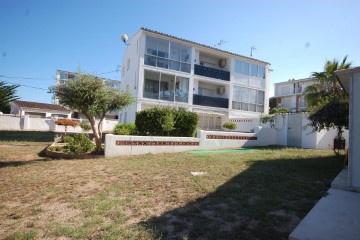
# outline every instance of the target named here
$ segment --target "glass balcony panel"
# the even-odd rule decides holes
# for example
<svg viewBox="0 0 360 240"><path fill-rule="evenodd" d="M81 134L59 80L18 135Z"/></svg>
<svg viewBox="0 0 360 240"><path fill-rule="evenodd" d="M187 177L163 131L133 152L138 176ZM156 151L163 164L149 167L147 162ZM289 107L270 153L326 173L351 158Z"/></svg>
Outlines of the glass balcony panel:
<svg viewBox="0 0 360 240"><path fill-rule="evenodd" d="M219 79L227 81L230 81L230 72L217 69L203 66L201 65L195 65L194 73L197 75L208 77L212 78Z"/></svg>
<svg viewBox="0 0 360 240"><path fill-rule="evenodd" d="M145 59L144 60L146 65L155 66L156 66L156 57L145 55Z"/></svg>
<svg viewBox="0 0 360 240"><path fill-rule="evenodd" d="M206 106L224 108L228 108L228 99L222 98L213 97L197 95L198 94L194 94L193 97L193 104L196 105Z"/></svg>
<svg viewBox="0 0 360 240"><path fill-rule="evenodd" d="M180 70L180 63L176 61L171 61L170 59L169 64L169 69L175 70L178 71Z"/></svg>

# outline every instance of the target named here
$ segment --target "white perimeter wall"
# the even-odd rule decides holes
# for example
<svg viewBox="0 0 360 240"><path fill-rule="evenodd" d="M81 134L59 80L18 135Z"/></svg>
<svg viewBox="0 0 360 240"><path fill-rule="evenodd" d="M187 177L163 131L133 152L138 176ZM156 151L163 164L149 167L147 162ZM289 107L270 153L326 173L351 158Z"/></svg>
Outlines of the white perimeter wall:
<svg viewBox="0 0 360 240"><path fill-rule="evenodd" d="M180 152L195 150L209 150L246 147L255 146L266 146L276 144L275 130L270 128L263 128L257 127L254 133L241 133L233 132L211 131L198 131L196 138L186 137L157 137L135 136L128 136L107 134L105 138L105 156L108 157L135 155L151 153Z"/></svg>
<svg viewBox="0 0 360 240"><path fill-rule="evenodd" d="M22 117L18 117L6 115L0 115L0 130L24 130L45 131L49 131L64 132L66 127L55 124L54 119L48 118L39 118L26 116ZM115 126L118 122L117 120L108 120L104 119L101 125L102 132L111 132L114 130ZM82 132L82 130L79 126L75 128L68 126L67 129L68 132ZM96 125L98 122L96 120ZM76 120L80 119L73 119Z"/></svg>
<svg viewBox="0 0 360 240"><path fill-rule="evenodd" d="M334 140L337 136L336 129L331 129L328 131L324 130L320 132L312 132L312 127L308 126L309 122L306 115L302 115L302 119L301 146L302 148L317 149L332 149L334 145ZM278 145L287 146L288 130L288 115L287 114L283 115L275 115L275 124L274 128L276 131L277 143ZM346 144L345 148L348 148L349 140L349 130L344 130L343 136L345 140Z"/></svg>

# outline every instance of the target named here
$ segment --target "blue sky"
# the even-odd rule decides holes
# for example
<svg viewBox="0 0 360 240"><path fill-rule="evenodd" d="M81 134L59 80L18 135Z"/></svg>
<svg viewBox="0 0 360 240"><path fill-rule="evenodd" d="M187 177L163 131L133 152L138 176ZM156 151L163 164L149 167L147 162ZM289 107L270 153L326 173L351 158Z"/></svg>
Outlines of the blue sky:
<svg viewBox="0 0 360 240"><path fill-rule="evenodd" d="M80 67L82 71L95 74L111 72L100 76L113 79L120 79L121 74L114 71L121 62L126 46L120 40L121 33L126 33L131 36L142 27L148 28L197 42L213 46L222 39L228 42L221 49L249 56L251 45L256 47L252 57L271 63L272 74L270 78L271 96L273 92L273 84L293 78L297 79L307 77L313 72L322 70L325 60L335 58L342 59L346 54L355 67L360 65L360 33L359 29L360 17L360 0L305 0L301 1L289 0L260 1L256 0L246 1L234 0L184 0L180 1L162 0L141 1L135 0L119 1L61 0L0 0L0 79L12 83L22 84L17 93L22 100L51 103L51 96L46 89L55 83L55 74L57 69L75 71Z"/></svg>

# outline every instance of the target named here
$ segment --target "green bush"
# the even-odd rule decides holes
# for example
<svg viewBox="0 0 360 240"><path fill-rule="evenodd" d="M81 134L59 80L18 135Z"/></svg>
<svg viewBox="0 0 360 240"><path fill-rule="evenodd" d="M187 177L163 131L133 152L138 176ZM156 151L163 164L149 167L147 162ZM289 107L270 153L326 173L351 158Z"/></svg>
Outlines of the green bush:
<svg viewBox="0 0 360 240"><path fill-rule="evenodd" d="M223 125L224 128L231 130L235 130L237 127L237 125L235 123L231 122L225 122Z"/></svg>
<svg viewBox="0 0 360 240"><path fill-rule="evenodd" d="M86 122L81 122L80 121L79 126L83 131L83 132L87 132L91 130L91 127L90 123Z"/></svg>
<svg viewBox="0 0 360 240"><path fill-rule="evenodd" d="M119 123L115 125L114 134L117 135L135 135L137 131L136 132L136 127L135 123Z"/></svg>
<svg viewBox="0 0 360 240"><path fill-rule="evenodd" d="M94 149L95 145L86 135L82 134L77 134L73 136L64 136L63 140L67 144L65 148L65 152L67 152L77 154L85 153L89 152Z"/></svg>
<svg viewBox="0 0 360 240"><path fill-rule="evenodd" d="M156 107L151 109L146 109L136 113L136 119L135 124L139 135L152 136L173 136L190 137L194 136L197 127L198 121L198 117L196 113L190 112L182 108L178 109L174 109L166 107Z"/></svg>

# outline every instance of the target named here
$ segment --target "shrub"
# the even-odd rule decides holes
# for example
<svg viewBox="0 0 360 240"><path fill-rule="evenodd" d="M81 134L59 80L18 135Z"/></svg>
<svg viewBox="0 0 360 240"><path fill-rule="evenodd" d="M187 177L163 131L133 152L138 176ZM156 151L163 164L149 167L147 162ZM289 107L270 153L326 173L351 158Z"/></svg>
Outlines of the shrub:
<svg viewBox="0 0 360 240"><path fill-rule="evenodd" d="M79 126L83 131L83 132L87 132L91 130L91 127L90 123L86 122L81 122L80 121Z"/></svg>
<svg viewBox="0 0 360 240"><path fill-rule="evenodd" d="M135 135L136 133L136 127L135 123L119 123L115 125L114 134L117 135Z"/></svg>
<svg viewBox="0 0 360 240"><path fill-rule="evenodd" d="M231 130L235 130L237 127L237 125L235 123L231 122L225 122L223 125L224 128Z"/></svg>
<svg viewBox="0 0 360 240"><path fill-rule="evenodd" d="M178 109L174 109L166 107L156 107L151 109L146 109L136 113L136 119L135 123L138 131L138 134L142 135L155 136L177 136L192 137L195 133L197 126L198 122L198 118L197 114L188 111L182 108Z"/></svg>
<svg viewBox="0 0 360 240"><path fill-rule="evenodd" d="M66 148L65 146L65 151L71 153L78 154L85 153L89 152L94 149L95 145L86 135L82 134L77 134L73 136L64 136L64 142L67 143Z"/></svg>

